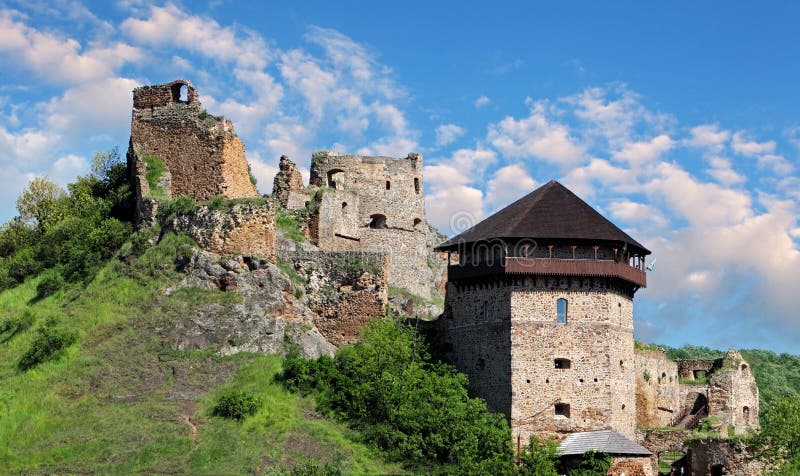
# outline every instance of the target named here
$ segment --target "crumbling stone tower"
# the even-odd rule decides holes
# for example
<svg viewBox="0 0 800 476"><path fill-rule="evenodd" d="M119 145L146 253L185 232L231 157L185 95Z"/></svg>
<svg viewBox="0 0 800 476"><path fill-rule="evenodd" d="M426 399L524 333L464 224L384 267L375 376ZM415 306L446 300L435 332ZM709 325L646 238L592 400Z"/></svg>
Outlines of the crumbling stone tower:
<svg viewBox="0 0 800 476"><path fill-rule="evenodd" d="M185 195L200 201L208 201L218 194L227 198L256 197L258 193L249 177L243 142L236 136L231 120L208 114L202 107L194 86L187 80L177 80L169 83L139 87L133 91L133 108L128 161L141 214L148 214L144 198L167 198ZM166 168L154 182L151 171L150 184L147 179L148 160L152 168L154 161L160 162Z"/></svg>
<svg viewBox="0 0 800 476"><path fill-rule="evenodd" d="M427 263L428 257L427 239L429 228L425 219L422 177L422 155L410 154L405 158L373 157L341 154L330 150L313 153L310 174L310 186L320 188L311 201L312 214L309 225L311 239L322 251L361 251L384 252L388 256L389 282L392 286L404 288L419 296L429 299L433 273Z"/></svg>
<svg viewBox="0 0 800 476"><path fill-rule="evenodd" d="M643 260L649 251L556 181L550 182L436 248L459 257L449 267L444 314L433 324L433 338L446 358L469 377L472 392L486 399L491 409L507 414L514 433L526 440L530 434L560 437L572 432L613 429L633 440L636 420L634 343L633 336L633 295L647 283Z"/></svg>

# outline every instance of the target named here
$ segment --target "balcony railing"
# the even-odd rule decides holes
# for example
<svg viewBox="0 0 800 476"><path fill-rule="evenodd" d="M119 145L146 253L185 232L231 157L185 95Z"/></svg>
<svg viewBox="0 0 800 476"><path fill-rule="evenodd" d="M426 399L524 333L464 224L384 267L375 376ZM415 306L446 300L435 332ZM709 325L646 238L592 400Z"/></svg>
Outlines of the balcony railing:
<svg viewBox="0 0 800 476"><path fill-rule="evenodd" d="M509 257L492 264L482 263L451 264L448 269L448 279L455 281L456 280L499 274L513 275L526 274L553 276L569 276L610 277L622 279L640 287L646 287L646 274L644 270L631 266L627 263L610 260L531 258Z"/></svg>

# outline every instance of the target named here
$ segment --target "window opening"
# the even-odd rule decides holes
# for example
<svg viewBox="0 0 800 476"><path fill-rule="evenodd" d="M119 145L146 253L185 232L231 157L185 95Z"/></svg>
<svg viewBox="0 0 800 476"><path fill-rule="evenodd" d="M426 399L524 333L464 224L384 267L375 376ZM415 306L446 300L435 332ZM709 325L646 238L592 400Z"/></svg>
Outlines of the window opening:
<svg viewBox="0 0 800 476"><path fill-rule="evenodd" d="M420 187L419 178L414 178L414 188L416 193L419 194L420 192Z"/></svg>
<svg viewBox="0 0 800 476"><path fill-rule="evenodd" d="M373 229L386 229L387 227L386 220L386 216L381 214L375 214L370 216L371 220L369 226L369 227Z"/></svg>
<svg viewBox="0 0 800 476"><path fill-rule="evenodd" d="M555 414L556 416L560 416L568 418L570 417L570 405L565 403L556 403L554 407Z"/></svg>
<svg viewBox="0 0 800 476"><path fill-rule="evenodd" d="M567 320L567 300L563 298L559 298L557 301L557 323L566 324Z"/></svg>
<svg viewBox="0 0 800 476"><path fill-rule="evenodd" d="M568 359L562 358L558 358L554 360L554 367L557 369L570 369L571 367L571 361Z"/></svg>

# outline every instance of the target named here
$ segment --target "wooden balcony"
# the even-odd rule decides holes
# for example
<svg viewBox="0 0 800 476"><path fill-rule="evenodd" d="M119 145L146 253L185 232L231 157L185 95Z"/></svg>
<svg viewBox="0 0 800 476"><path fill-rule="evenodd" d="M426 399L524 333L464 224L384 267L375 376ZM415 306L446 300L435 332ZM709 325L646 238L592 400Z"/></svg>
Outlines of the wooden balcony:
<svg viewBox="0 0 800 476"><path fill-rule="evenodd" d="M629 282L639 287L646 287L646 272L642 269L631 266L627 263L608 260L574 259L525 258L509 257L492 264L451 264L448 269L448 279L453 281L464 279L500 274L515 275L524 274L528 275L606 277L618 278Z"/></svg>

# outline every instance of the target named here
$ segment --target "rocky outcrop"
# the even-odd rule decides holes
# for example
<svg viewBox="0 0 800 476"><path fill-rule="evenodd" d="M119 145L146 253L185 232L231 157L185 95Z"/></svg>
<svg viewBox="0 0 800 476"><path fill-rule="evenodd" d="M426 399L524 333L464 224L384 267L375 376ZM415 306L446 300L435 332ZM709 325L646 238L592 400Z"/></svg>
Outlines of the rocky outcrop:
<svg viewBox="0 0 800 476"><path fill-rule="evenodd" d="M198 251L194 255L188 268L186 278L167 290L167 294L193 289L220 290L231 294L220 302L211 302L191 308L181 320L165 331L178 350L202 349L217 345L220 353L226 355L244 351L280 354L286 351L286 341L296 344L304 357L313 358L326 354L332 354L335 349L325 338L314 325L314 315L296 296L296 287L280 269L265 259L240 258L234 259L223 259L214 254Z"/></svg>

